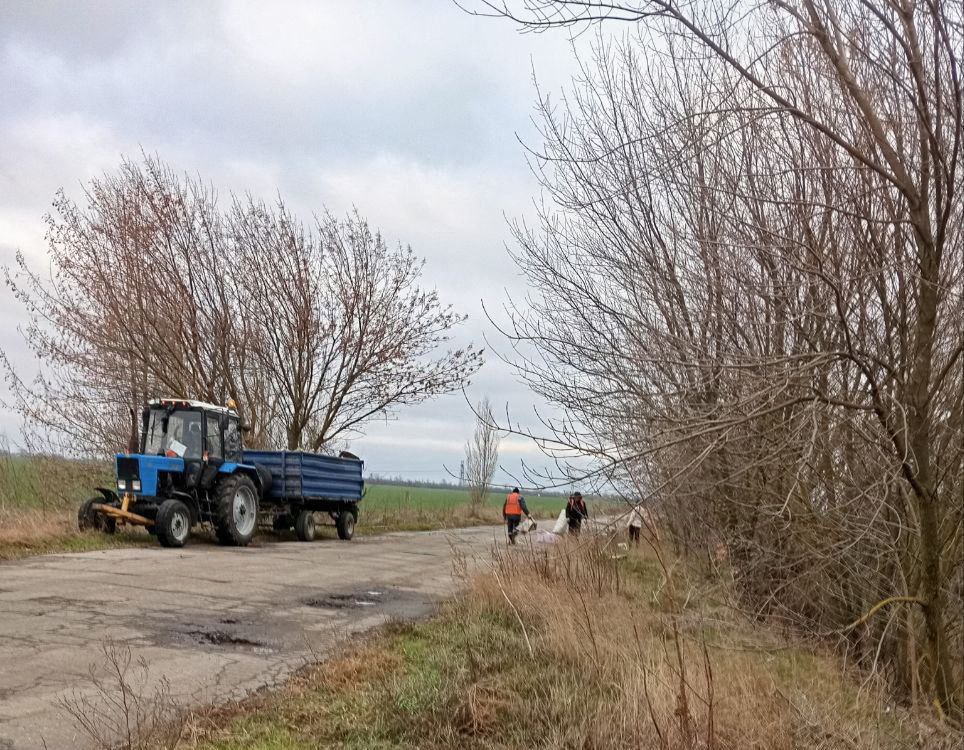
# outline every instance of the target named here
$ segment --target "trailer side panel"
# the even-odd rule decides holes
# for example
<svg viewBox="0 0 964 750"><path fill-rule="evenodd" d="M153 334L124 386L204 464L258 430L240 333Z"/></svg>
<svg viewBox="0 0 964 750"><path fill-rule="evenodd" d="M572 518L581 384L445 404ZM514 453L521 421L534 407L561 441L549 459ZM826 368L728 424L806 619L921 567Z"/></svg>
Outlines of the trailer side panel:
<svg viewBox="0 0 964 750"><path fill-rule="evenodd" d="M272 474L272 486L267 500L281 503L319 500L349 503L357 503L362 499L364 484L362 476L364 462L358 459L337 457L299 451L266 451L244 450L245 463L255 463L263 466Z"/></svg>

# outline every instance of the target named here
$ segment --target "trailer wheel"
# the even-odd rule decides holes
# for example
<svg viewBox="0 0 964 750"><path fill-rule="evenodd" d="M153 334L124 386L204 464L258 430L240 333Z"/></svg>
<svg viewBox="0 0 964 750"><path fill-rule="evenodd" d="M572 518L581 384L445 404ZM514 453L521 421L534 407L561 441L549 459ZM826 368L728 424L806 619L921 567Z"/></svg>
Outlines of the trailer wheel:
<svg viewBox="0 0 964 750"><path fill-rule="evenodd" d="M336 521L336 526L338 537L342 540L351 540L353 536L356 519L356 511L352 509L339 512Z"/></svg>
<svg viewBox="0 0 964 750"><path fill-rule="evenodd" d="M169 499L163 502L157 511L154 526L158 540L162 546L172 548L183 547L189 536L191 527L191 513L185 504L179 500Z"/></svg>
<svg viewBox="0 0 964 750"><path fill-rule="evenodd" d="M98 531L109 534L114 534L116 530L116 519L109 517L92 509L92 505L96 504L105 503L104 497L95 497L87 500L81 505L78 511L78 526L81 531Z"/></svg>
<svg viewBox="0 0 964 750"><path fill-rule="evenodd" d="M298 540L304 542L310 542L314 540L316 530L314 512L310 511L301 511L298 515L295 524L295 528Z"/></svg>
<svg viewBox="0 0 964 750"><path fill-rule="evenodd" d="M219 543L234 546L247 546L253 537L257 526L258 502L258 492L252 480L243 474L233 474L221 480L215 488L216 511L215 530Z"/></svg>

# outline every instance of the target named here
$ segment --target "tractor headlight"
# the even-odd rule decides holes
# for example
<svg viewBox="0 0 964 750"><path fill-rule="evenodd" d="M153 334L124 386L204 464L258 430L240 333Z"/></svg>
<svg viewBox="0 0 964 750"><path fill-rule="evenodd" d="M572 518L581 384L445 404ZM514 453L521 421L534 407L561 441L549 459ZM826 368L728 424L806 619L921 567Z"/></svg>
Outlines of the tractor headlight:
<svg viewBox="0 0 964 750"><path fill-rule="evenodd" d="M126 490L127 486L126 480L122 479L117 480L117 488L120 490Z"/></svg>
<svg viewBox="0 0 964 750"><path fill-rule="evenodd" d="M137 492L141 491L141 484L140 480L133 480L132 483L132 487L131 487L133 491Z"/></svg>

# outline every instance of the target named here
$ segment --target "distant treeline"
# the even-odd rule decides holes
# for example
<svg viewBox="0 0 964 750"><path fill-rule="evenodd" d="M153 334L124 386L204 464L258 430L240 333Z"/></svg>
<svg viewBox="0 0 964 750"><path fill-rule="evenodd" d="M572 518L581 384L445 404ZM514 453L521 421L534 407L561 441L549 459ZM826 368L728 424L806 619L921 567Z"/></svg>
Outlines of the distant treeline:
<svg viewBox="0 0 964 750"><path fill-rule="evenodd" d="M373 475L365 478L367 484L398 486L417 488L454 490L468 492L468 485L460 485L457 481L408 479L399 477L388 477ZM523 494L534 497L554 497L567 498L570 491L556 490L533 490L521 487ZM507 485L494 485L489 489L489 493L498 493L511 490L513 486ZM584 492L588 499L593 499L589 494ZM595 498L600 500L600 495ZM606 497L602 499L612 499Z"/></svg>

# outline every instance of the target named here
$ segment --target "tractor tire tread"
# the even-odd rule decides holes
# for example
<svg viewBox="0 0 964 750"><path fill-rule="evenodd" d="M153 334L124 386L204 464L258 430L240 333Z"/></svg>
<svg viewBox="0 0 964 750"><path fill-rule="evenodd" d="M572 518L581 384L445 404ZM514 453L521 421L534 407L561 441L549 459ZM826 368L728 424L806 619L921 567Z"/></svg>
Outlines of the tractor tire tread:
<svg viewBox="0 0 964 750"><path fill-rule="evenodd" d="M168 499L161 504L157 512L154 525L156 536L161 546L169 548L179 548L185 546L189 533L182 539L178 539L170 533L169 529L171 518L175 512L182 512L190 523L191 514L188 508L182 501L174 499Z"/></svg>
<svg viewBox="0 0 964 750"><path fill-rule="evenodd" d="M253 528L251 534L246 536L239 532L233 520L233 504L238 485L244 483L250 485L253 497L257 503L258 492L257 488L250 478L243 474L233 474L221 480L215 487L215 516L214 527L216 538L221 545L246 547L252 539L257 529L257 522Z"/></svg>
<svg viewBox="0 0 964 750"><path fill-rule="evenodd" d="M336 522L336 528L339 539L344 541L348 541L352 539L354 534L354 528L357 521L357 508L352 505L349 509L339 512Z"/></svg>
<svg viewBox="0 0 964 750"><path fill-rule="evenodd" d="M315 539L316 529L314 519L314 513L310 511L300 511L296 519L295 524L296 535L299 541L306 542L310 542Z"/></svg>
<svg viewBox="0 0 964 750"><path fill-rule="evenodd" d="M108 502L102 497L93 497L85 501L80 507L78 511L78 527L80 531L99 531L108 534L114 534L116 530L116 520L91 510L93 505Z"/></svg>

